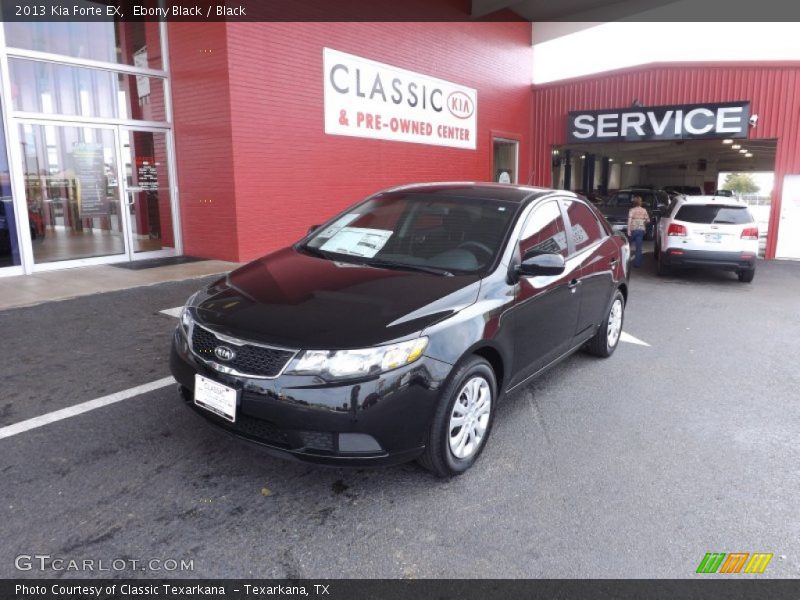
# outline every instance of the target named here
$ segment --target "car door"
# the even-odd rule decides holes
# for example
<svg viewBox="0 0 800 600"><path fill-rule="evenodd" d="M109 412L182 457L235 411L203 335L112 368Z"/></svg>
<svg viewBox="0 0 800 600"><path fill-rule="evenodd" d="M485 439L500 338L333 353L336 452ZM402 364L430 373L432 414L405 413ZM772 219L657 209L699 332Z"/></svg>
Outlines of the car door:
<svg viewBox="0 0 800 600"><path fill-rule="evenodd" d="M514 373L512 384L520 382L549 364L569 349L573 339L578 315L580 296L578 292L578 263L570 258L570 239L567 234L561 209L557 199L549 199L534 208L526 220L517 244L516 261L533 254L550 253L561 254L567 263L564 273L556 276L520 276L516 284L513 313L514 339Z"/></svg>
<svg viewBox="0 0 800 600"><path fill-rule="evenodd" d="M579 343L591 337L599 324L605 316L614 286L614 272L620 260L618 246L601 223L592 209L580 200L562 199L561 202L566 214L567 223L572 237L573 254L571 260L579 262L579 269L580 303L574 343Z"/></svg>

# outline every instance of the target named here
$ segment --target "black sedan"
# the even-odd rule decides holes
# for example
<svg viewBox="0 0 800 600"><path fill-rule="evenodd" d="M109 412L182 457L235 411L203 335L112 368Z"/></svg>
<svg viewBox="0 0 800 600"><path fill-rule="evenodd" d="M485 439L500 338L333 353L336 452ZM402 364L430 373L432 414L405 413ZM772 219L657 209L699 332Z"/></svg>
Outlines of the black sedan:
<svg viewBox="0 0 800 600"><path fill-rule="evenodd" d="M193 295L187 303L172 342L171 367L186 404L215 424L283 456L321 463L359 466L397 463L416 459L439 476L455 475L471 466L485 446L499 399L582 347L598 357L610 357L619 341L627 297L630 255L625 237L614 233L594 207L568 192L508 185L462 183L405 186L377 193L313 230L298 243L251 262Z"/></svg>

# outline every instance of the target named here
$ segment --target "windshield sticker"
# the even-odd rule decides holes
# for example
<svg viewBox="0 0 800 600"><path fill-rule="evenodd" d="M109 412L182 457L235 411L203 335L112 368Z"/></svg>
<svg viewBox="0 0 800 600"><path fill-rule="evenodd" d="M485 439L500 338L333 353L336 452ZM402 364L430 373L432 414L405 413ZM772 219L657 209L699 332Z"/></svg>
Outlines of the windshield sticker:
<svg viewBox="0 0 800 600"><path fill-rule="evenodd" d="M359 213L348 213L340 218L327 228L318 234L320 238L331 238L344 227L361 216Z"/></svg>
<svg viewBox="0 0 800 600"><path fill-rule="evenodd" d="M352 227L343 227L321 246L321 250L369 258L375 256L383 247L394 232L388 230Z"/></svg>

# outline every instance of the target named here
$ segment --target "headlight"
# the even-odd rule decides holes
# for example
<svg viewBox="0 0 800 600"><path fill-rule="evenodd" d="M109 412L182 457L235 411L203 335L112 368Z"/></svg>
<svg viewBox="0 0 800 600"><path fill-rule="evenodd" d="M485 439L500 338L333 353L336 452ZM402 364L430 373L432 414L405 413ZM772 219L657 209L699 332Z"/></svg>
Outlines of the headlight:
<svg viewBox="0 0 800 600"><path fill-rule="evenodd" d="M181 328L187 338L190 336L193 323L193 320L189 309L192 305L197 293L195 293L188 299L181 312L179 319Z"/></svg>
<svg viewBox="0 0 800 600"><path fill-rule="evenodd" d="M420 358L427 345L428 337L421 337L416 339L401 343L364 349L335 351L317 350L306 351L292 361L287 370L286 374L312 374L337 378L364 376L391 370L414 362Z"/></svg>
<svg viewBox="0 0 800 600"><path fill-rule="evenodd" d="M180 321L181 327L188 336L192 323L192 319L191 315L187 306L183 307L180 317Z"/></svg>

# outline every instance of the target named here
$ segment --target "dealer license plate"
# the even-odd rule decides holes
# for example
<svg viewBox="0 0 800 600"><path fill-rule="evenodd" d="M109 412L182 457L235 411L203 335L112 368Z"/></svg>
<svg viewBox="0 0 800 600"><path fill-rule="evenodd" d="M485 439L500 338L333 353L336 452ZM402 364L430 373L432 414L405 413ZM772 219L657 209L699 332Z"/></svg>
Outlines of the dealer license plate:
<svg viewBox="0 0 800 600"><path fill-rule="evenodd" d="M715 233L706 233L705 236L705 241L711 243L720 243L722 238L721 239L721 234Z"/></svg>
<svg viewBox="0 0 800 600"><path fill-rule="evenodd" d="M194 400L195 404L231 422L235 422L236 416L236 409L238 392L234 389L196 374L195 381Z"/></svg>

